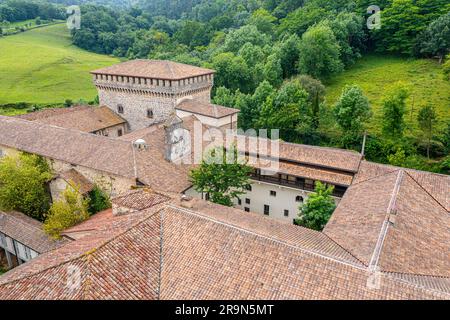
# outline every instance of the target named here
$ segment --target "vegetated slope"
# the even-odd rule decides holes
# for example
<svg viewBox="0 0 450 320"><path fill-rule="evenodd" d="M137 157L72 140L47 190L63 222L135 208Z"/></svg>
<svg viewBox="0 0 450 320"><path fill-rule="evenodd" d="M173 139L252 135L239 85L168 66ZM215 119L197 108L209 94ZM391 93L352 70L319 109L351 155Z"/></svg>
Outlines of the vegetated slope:
<svg viewBox="0 0 450 320"><path fill-rule="evenodd" d="M28 31L20 34L0 38L0 104L24 102L44 104L61 103L68 99L76 101L80 99L91 100L95 98L96 90L92 82L92 77L88 72L97 68L118 63L118 59L85 51L71 44L70 34L65 24L59 24Z"/></svg>
<svg viewBox="0 0 450 320"><path fill-rule="evenodd" d="M395 83L400 81L408 85L411 95L408 101L408 109L405 118L410 128L417 129L417 115L419 110L423 105L430 104L434 106L439 117L439 127L441 128L450 121L450 82L443 80L442 67L436 62L432 60L422 59L410 59L392 56L369 55L364 57L348 70L334 77L327 84L327 93L326 95L328 104L333 105L339 97L344 86L350 84L356 84L360 86L368 97L370 101L374 115L370 124L370 128L377 131L381 129L382 102L384 93Z"/></svg>

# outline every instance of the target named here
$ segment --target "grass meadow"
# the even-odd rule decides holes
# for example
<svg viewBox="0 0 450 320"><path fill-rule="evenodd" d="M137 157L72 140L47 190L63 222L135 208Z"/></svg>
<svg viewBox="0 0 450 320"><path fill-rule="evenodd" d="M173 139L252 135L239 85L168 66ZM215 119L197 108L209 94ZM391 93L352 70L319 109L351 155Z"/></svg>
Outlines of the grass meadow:
<svg viewBox="0 0 450 320"><path fill-rule="evenodd" d="M95 99L96 91L89 71L120 62L116 58L88 52L71 44L70 34L64 23L50 26L31 30L15 35L0 38L0 104L23 102L42 104L52 104L63 103L67 98L76 101L82 99L87 101ZM12 114L16 111L5 109L2 113Z"/></svg>
<svg viewBox="0 0 450 320"><path fill-rule="evenodd" d="M371 131L377 131L381 130L382 101L384 93L394 84L399 81L403 82L408 86L411 95L407 103L407 112L406 119L408 126L411 130L417 130L417 114L421 106L428 104L434 105L439 117L439 127L443 128L445 124L450 121L450 82L443 80L442 68L436 61L421 59L408 59L391 56L368 55L359 60L355 65L348 70L336 76L326 83L327 90L326 97L329 105L333 105L339 97L343 88L345 85L356 84L360 86L370 101L374 115L372 119L369 127Z"/></svg>

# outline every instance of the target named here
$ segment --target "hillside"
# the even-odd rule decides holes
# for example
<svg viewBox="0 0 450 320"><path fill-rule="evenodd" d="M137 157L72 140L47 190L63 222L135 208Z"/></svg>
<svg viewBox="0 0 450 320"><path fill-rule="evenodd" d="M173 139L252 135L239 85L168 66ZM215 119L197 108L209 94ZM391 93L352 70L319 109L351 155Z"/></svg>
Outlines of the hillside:
<svg viewBox="0 0 450 320"><path fill-rule="evenodd" d="M420 107L428 103L435 107L440 119L440 127L444 127L445 122L450 122L450 83L443 79L441 66L435 61L423 59L417 60L389 56L369 55L364 57L348 70L334 77L326 84L327 88L327 102L332 106L339 97L344 86L350 84L356 84L360 86L368 97L370 101L374 115L371 122L371 128L375 130L379 130L383 95L386 89L397 81L401 81L408 85L411 95L408 102L409 108L406 119L408 123L408 127L415 127L417 122L417 114Z"/></svg>
<svg viewBox="0 0 450 320"><path fill-rule="evenodd" d="M23 102L46 104L61 103L68 99L77 100L81 99L88 100L95 98L96 94L89 71L101 67L117 63L118 59L85 51L71 44L70 34L65 24L59 24L25 32L20 34L0 38L0 104Z"/></svg>

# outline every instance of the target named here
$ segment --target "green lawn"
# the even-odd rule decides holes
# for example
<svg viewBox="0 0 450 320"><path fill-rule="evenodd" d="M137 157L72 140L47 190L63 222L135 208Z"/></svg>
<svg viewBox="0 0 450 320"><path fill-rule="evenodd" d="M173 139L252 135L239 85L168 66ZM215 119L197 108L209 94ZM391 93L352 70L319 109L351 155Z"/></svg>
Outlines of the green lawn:
<svg viewBox="0 0 450 320"><path fill-rule="evenodd" d="M108 56L91 53L72 45L69 32L65 24L59 24L28 31L15 35L0 38L0 104L24 102L44 104L61 103L68 99L76 101L80 99L91 100L96 97L96 90L93 84L89 71L116 63L120 60ZM6 114L9 110L4 110Z"/></svg>
<svg viewBox="0 0 450 320"><path fill-rule="evenodd" d="M419 108L428 103L434 105L439 116L440 120L440 127L442 128L445 122L450 122L450 82L443 80L441 65L431 60L417 60L388 56L383 56L369 55L359 60L353 67L332 79L326 84L327 88L327 103L333 105L340 95L343 87L347 84L356 84L361 87L370 100L374 115L370 125L370 129L379 131L380 127L381 105L382 98L385 91L389 86L398 81L402 81L410 87L410 91L412 95L408 102L408 110L406 118L409 127L413 128L417 128L416 121Z"/></svg>

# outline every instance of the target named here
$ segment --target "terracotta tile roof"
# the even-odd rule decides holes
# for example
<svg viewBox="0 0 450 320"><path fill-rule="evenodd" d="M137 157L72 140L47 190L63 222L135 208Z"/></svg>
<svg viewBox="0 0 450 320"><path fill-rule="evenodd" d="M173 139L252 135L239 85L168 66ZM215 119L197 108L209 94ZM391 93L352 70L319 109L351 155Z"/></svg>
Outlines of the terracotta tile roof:
<svg viewBox="0 0 450 320"><path fill-rule="evenodd" d="M55 111L51 112L43 111L38 111L36 115L32 113L25 115L28 117L22 117L22 119L37 121L43 123L60 127L79 130L85 132L96 132L107 128L126 123L126 121L106 106L99 107L80 106L75 107L60 109L66 112L59 112Z"/></svg>
<svg viewBox="0 0 450 320"><path fill-rule="evenodd" d="M179 80L199 76L212 74L216 71L170 61L138 59L124 62L108 67L92 71L91 74L119 75L117 76L129 76L168 80Z"/></svg>
<svg viewBox="0 0 450 320"><path fill-rule="evenodd" d="M192 186L189 177L189 173L194 167L194 165L178 164L172 163L165 160L165 137L164 124L157 124L145 129L139 130L123 136L120 139L124 141L135 141L138 139L144 139L148 145L148 149L144 151L140 151L135 154L137 166L137 174L141 182L155 190L167 192L180 192L184 191ZM194 122L199 120L194 116L190 116L182 119L184 128L193 134L194 130ZM192 155L191 160L194 160Z"/></svg>
<svg viewBox="0 0 450 320"><path fill-rule="evenodd" d="M348 173L344 172L338 172L330 170L298 164L288 163L290 162L279 161L278 164L278 170L276 170L276 173L286 174L304 178L311 179L315 181L320 181L330 183L336 185L347 186L351 185L353 178L353 174ZM249 163L252 167L268 171L275 172L269 168L276 168L277 166L272 160L261 161L255 157L248 157Z"/></svg>
<svg viewBox="0 0 450 320"><path fill-rule="evenodd" d="M448 211L450 211L450 198L449 194L450 188L450 176L404 168L401 169L405 171L415 180L421 185L423 189L439 202ZM354 181L354 183L365 181L377 176L383 175L387 173L396 171L400 169L399 167L390 166L366 161L362 161L359 169Z"/></svg>
<svg viewBox="0 0 450 320"><path fill-rule="evenodd" d="M203 102L191 99L187 99L178 104L176 108L178 110L184 111L205 116L218 119L221 118L233 115L241 111L238 109L230 108L218 105L212 104L203 103Z"/></svg>
<svg viewBox="0 0 450 320"><path fill-rule="evenodd" d="M135 174L133 156L133 148L131 143L119 140L83 132L76 130L57 127L46 124L9 117L0 116L0 145L2 145L54 159L64 161L70 164L74 164L129 178L134 178Z"/></svg>
<svg viewBox="0 0 450 320"><path fill-rule="evenodd" d="M355 151L326 147L314 146L290 143L279 140L279 150L272 149L271 140L267 140L263 138L259 138L260 145L267 145L266 155L273 156L278 151L279 157L282 160L296 164L301 164L317 168L332 170L342 173L353 174L357 172L362 158L361 154ZM253 138L246 137L242 135L235 135L235 139L239 139L238 148L241 152L243 151L247 152L252 149L250 146L254 145ZM235 142L235 140L230 139L229 144Z"/></svg>
<svg viewBox="0 0 450 320"><path fill-rule="evenodd" d="M84 195L85 194L93 190L94 186L95 185L91 182L84 176L81 173L74 169L71 169L66 171L59 174L59 177L63 179L68 183L74 187L75 187L79 188L79 192Z"/></svg>
<svg viewBox="0 0 450 320"><path fill-rule="evenodd" d="M450 277L450 216L448 211L435 199L405 170L398 170L368 180L353 184L347 191L327 225L324 232L366 264L373 267L378 267L387 272L446 277Z"/></svg>
<svg viewBox="0 0 450 320"><path fill-rule="evenodd" d="M78 106L79 105L68 108L46 108L41 110L20 115L14 117L18 118L31 121L40 120L57 116L66 115L67 115L74 112L78 112L91 108L91 106L84 106L86 105Z"/></svg>
<svg viewBox="0 0 450 320"><path fill-rule="evenodd" d="M333 148L312 146L282 142L280 145L280 157L284 159L291 160L296 162L314 165L356 173L357 171L362 157L360 153L353 151Z"/></svg>
<svg viewBox="0 0 450 320"><path fill-rule="evenodd" d="M153 126L122 137L122 139L115 139L86 133L71 129L66 129L45 124L8 117L0 116L0 144L9 147L78 165L132 179L137 179L152 188L168 192L182 192L191 186L189 179L189 172L194 166L176 164L165 160L165 133L162 124ZM136 152L133 147L132 142L140 138L144 138L149 146L148 150ZM184 118L183 127L193 132L195 116Z"/></svg>
<svg viewBox="0 0 450 320"><path fill-rule="evenodd" d="M58 248L66 242L64 241L56 241L47 236L42 229L42 223L25 215L25 214L17 212L10 212L6 213L0 211L0 232L1 232L39 253L43 253Z"/></svg>
<svg viewBox="0 0 450 320"><path fill-rule="evenodd" d="M166 202L170 199L166 196L153 192L148 189L137 189L115 198L112 201L113 205L116 205L121 207L125 207L131 209L138 210L138 211L146 209L153 207L158 204Z"/></svg>
<svg viewBox="0 0 450 320"><path fill-rule="evenodd" d="M425 285L416 279L401 278L396 275L381 273L380 289L370 289L366 284L371 273L324 234L292 226L263 217L215 205L198 203L190 204L192 208L181 207L176 202L171 205L162 204L147 211L124 216L111 217L106 226L98 222L89 226L97 228L83 237L17 268L0 277L0 299L450 299L450 294L443 285ZM75 267L80 273L80 286L71 287L67 286L69 274Z"/></svg>

